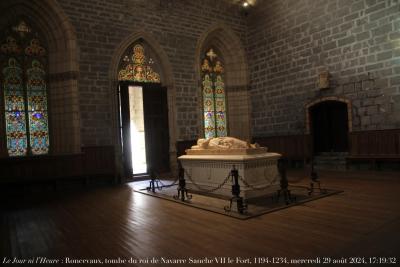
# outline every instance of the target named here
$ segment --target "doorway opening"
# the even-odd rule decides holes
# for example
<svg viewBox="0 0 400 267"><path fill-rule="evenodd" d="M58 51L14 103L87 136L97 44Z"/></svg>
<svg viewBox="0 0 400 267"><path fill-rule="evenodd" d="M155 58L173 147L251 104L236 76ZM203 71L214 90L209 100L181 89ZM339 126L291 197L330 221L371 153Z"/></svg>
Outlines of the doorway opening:
<svg viewBox="0 0 400 267"><path fill-rule="evenodd" d="M152 172L160 174L170 171L169 144L168 106L167 95L167 88L158 83L148 83L120 82L119 87L120 117L120 129L122 145L124 170L126 178L138 179Z"/></svg>
<svg viewBox="0 0 400 267"><path fill-rule="evenodd" d="M128 86L129 99L130 131L131 153L132 160L131 161L132 167L132 171L133 175L146 173L147 171L146 151L145 140L144 115L143 102L143 86Z"/></svg>
<svg viewBox="0 0 400 267"><path fill-rule="evenodd" d="M324 152L348 152L348 131L349 133L348 124L348 107L346 103L338 101L324 101L310 107L309 111L311 118L313 145L314 154L320 154Z"/></svg>

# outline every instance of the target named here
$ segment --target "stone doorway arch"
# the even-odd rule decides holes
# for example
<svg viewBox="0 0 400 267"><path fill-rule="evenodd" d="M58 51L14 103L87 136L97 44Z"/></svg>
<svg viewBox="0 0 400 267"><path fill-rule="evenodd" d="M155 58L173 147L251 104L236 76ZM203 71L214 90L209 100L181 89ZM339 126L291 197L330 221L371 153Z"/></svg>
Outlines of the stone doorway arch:
<svg viewBox="0 0 400 267"><path fill-rule="evenodd" d="M326 97L317 99L306 105L306 111L307 131L311 136L313 150L315 154L327 152L344 152L349 151L349 132L351 132L351 102L347 99L335 97Z"/></svg>
<svg viewBox="0 0 400 267"><path fill-rule="evenodd" d="M176 158L176 131L177 127L176 122L176 93L173 78L172 68L167 55L155 39L149 34L142 31L137 31L128 36L122 41L113 54L109 73L110 79L110 87L113 115L112 119L113 125L113 138L117 155L116 162L118 168L121 174L123 172L122 145L122 143L119 126L119 103L117 90L119 82L118 79L118 68L123 56L127 49L135 43L140 42L145 43L148 48L150 48L158 63L161 75L161 86L166 87L167 88L169 141L169 150L170 168L172 172L176 172L177 165Z"/></svg>
<svg viewBox="0 0 400 267"><path fill-rule="evenodd" d="M330 97L324 97L316 99L312 101L305 105L305 109L306 133L310 134L311 125L310 124L310 108L315 105L325 101L336 101L345 103L347 105L348 121L348 128L349 132L352 132L352 105L350 100L342 97L332 96L328 96Z"/></svg>

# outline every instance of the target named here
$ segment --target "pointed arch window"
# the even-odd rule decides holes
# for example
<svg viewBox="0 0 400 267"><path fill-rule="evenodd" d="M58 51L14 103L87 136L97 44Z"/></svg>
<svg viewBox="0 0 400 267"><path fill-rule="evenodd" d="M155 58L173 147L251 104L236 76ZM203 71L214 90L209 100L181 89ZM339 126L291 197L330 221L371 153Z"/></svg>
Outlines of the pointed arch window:
<svg viewBox="0 0 400 267"><path fill-rule="evenodd" d="M49 151L49 138L48 121L47 98L47 52L38 34L25 21L21 21L16 26L7 28L2 32L6 35L1 39L0 48L1 69L0 78L0 89L3 96L6 137L8 156L19 156L47 154Z"/></svg>
<svg viewBox="0 0 400 267"><path fill-rule="evenodd" d="M227 135L226 104L224 77L224 69L222 60L211 47L203 56L201 68L202 85L203 105L204 127L205 138L220 137Z"/></svg>
<svg viewBox="0 0 400 267"><path fill-rule="evenodd" d="M160 77L159 73L153 70L154 64L155 63L152 57L147 56L143 45L139 43L133 45L133 47L128 49L124 55L118 71L118 81L129 81L149 83L160 83Z"/></svg>

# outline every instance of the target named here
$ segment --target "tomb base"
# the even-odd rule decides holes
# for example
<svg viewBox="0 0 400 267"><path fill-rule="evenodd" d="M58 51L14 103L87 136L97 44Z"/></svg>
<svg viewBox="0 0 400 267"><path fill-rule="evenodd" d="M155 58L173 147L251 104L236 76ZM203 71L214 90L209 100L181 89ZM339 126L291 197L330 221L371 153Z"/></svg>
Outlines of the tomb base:
<svg viewBox="0 0 400 267"><path fill-rule="evenodd" d="M241 197L248 199L266 195L276 193L279 188L280 177L277 166L277 161L282 155L275 153L261 153L255 154L220 155L216 154L208 155L185 155L178 157L185 171L185 177L188 189L195 191L206 193L210 193L224 197L232 197L232 181L230 179L217 190L210 192L220 186L225 180L234 166L238 169L240 178L239 183L241 187Z"/></svg>

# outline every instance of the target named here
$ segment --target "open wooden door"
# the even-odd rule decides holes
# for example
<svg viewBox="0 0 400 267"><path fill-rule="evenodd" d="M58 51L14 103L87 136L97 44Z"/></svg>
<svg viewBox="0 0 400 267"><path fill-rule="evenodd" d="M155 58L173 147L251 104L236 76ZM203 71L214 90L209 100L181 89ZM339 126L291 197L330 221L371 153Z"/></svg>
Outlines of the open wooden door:
<svg viewBox="0 0 400 267"><path fill-rule="evenodd" d="M119 126L120 128L122 151L123 157L122 161L123 161L124 176L127 178L131 178L133 174L132 167L131 147L130 130L130 118L129 95L129 90L128 92L129 82L119 82L119 108L120 106L119 112L120 122Z"/></svg>
<svg viewBox="0 0 400 267"><path fill-rule="evenodd" d="M137 90L141 90L143 99L141 104L143 104L144 136L147 169L144 173L148 173L152 170L158 173L167 172L170 170L169 159L169 137L168 112L167 89L159 84L124 82L120 82L119 86L120 114L120 128L122 144L124 174L126 178L133 178L134 171L132 159L135 161L135 147L136 139L132 134L135 127L131 124L135 116L131 115L133 109L137 109L133 106L139 104L136 102L130 103L132 91Z"/></svg>
<svg viewBox="0 0 400 267"><path fill-rule="evenodd" d="M169 147L169 135L168 112L167 87L162 87L158 84L145 84L143 92L144 115L146 148L146 154L148 169L148 171L152 170L158 173L167 172L170 170Z"/></svg>

